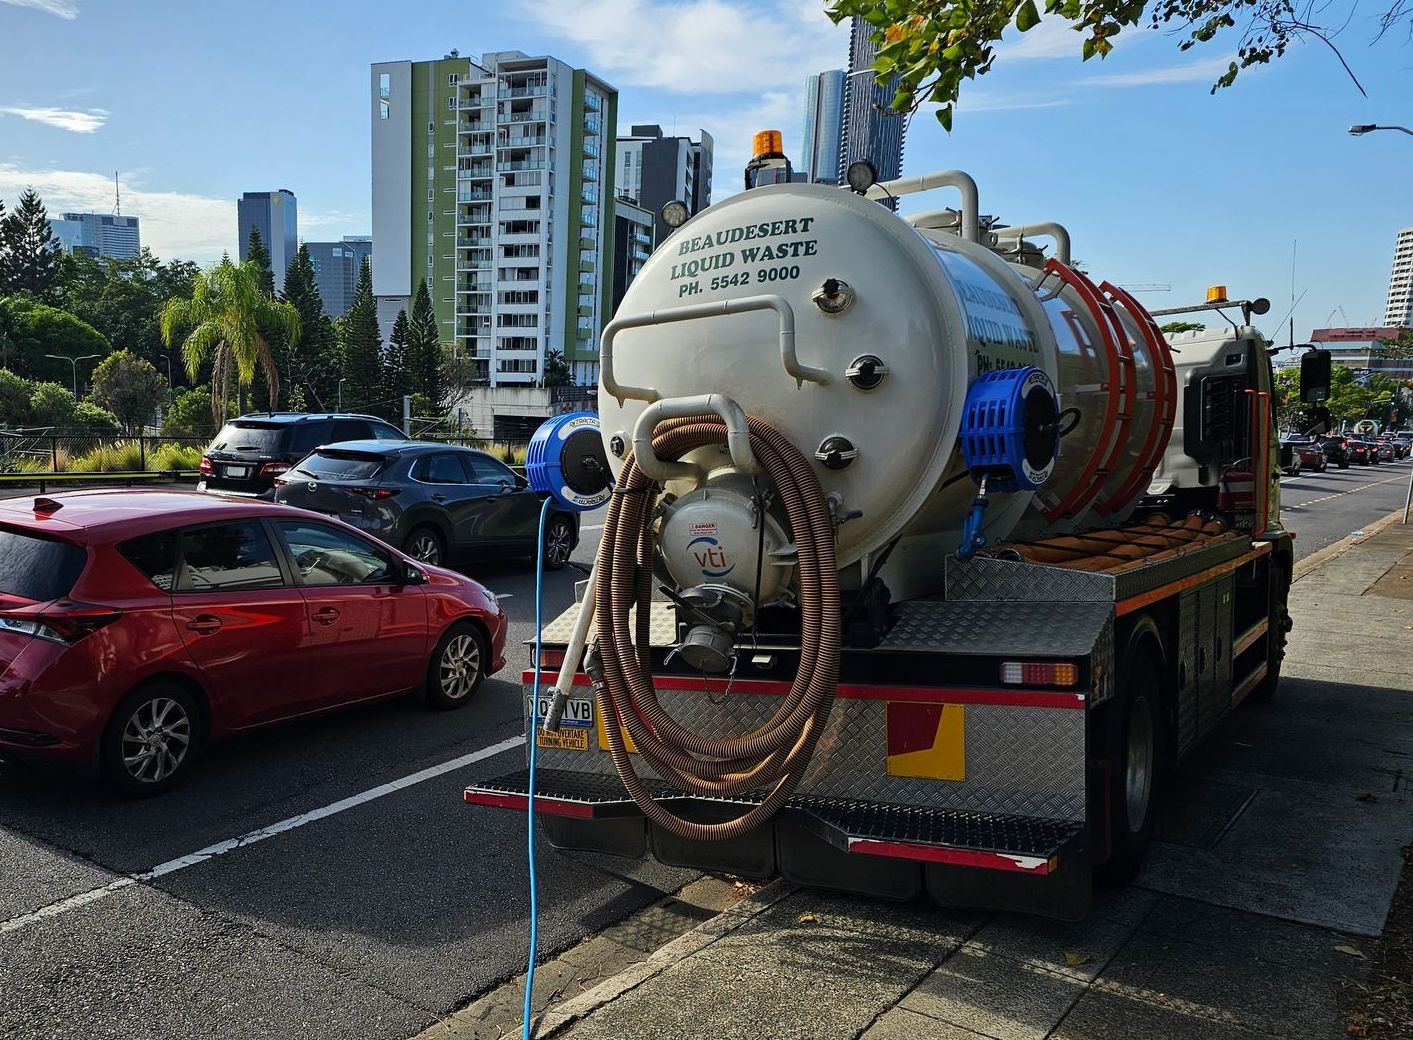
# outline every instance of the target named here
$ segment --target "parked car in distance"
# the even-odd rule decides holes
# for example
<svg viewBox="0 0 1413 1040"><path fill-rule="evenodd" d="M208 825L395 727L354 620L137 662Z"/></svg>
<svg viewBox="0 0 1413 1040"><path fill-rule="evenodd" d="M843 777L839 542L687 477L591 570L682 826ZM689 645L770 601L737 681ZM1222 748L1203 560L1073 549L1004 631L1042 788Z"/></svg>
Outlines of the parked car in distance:
<svg viewBox="0 0 1413 1040"><path fill-rule="evenodd" d="M412 560L341 523L278 504L182 492L114 490L76 492L0 502L0 754L97 766L106 780L131 795L157 794L186 776L202 745L234 733L419 689L432 707L457 708L467 702L485 677L503 667L507 620L495 597L469 578Z"/></svg>
<svg viewBox="0 0 1413 1040"><path fill-rule="evenodd" d="M1303 470L1310 470L1314 472L1323 472L1327 467L1326 456L1316 441L1307 437L1289 437L1282 442L1292 447L1292 475L1298 475Z"/></svg>
<svg viewBox="0 0 1413 1040"><path fill-rule="evenodd" d="M274 478L320 445L352 440L406 441L407 437L395 426L374 416L345 413L321 413L276 412L249 414L227 421L208 447L201 460L198 490L236 496L273 498Z"/></svg>
<svg viewBox="0 0 1413 1040"><path fill-rule="evenodd" d="M1413 435L1403 434L1394 434L1392 438L1399 458L1408 458L1413 451Z"/></svg>
<svg viewBox="0 0 1413 1040"><path fill-rule="evenodd" d="M1399 457L1391 439L1384 437L1380 437L1373 440L1377 447L1381 461L1394 461Z"/></svg>
<svg viewBox="0 0 1413 1040"><path fill-rule="evenodd" d="M1328 464L1333 464L1342 470L1349 467L1351 458L1347 438L1337 435L1331 435L1319 439L1319 445L1326 458Z"/></svg>
<svg viewBox="0 0 1413 1040"><path fill-rule="evenodd" d="M526 480L485 452L457 446L423 442L361 441L321 447L277 479L276 501L334 516L397 547L416 560L437 564L458 560L532 556L537 552L542 497L529 489ZM579 514L552 509L545 524L545 568L563 568L579 540Z"/></svg>

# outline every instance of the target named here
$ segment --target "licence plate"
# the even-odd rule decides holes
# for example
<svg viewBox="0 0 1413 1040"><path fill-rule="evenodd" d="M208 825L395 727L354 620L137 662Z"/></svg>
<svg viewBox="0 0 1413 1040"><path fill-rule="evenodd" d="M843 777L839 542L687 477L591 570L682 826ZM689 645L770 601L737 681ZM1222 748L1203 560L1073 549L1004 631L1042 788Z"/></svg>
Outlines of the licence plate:
<svg viewBox="0 0 1413 1040"><path fill-rule="evenodd" d="M594 708L593 699L586 697L571 697L566 703L561 720L561 726L590 727L594 721ZM536 705L536 722L541 724L547 716L552 697L547 695L540 695Z"/></svg>
<svg viewBox="0 0 1413 1040"><path fill-rule="evenodd" d="M251 467L247 466L228 466L223 467L224 476L231 478L244 478L249 476Z"/></svg>

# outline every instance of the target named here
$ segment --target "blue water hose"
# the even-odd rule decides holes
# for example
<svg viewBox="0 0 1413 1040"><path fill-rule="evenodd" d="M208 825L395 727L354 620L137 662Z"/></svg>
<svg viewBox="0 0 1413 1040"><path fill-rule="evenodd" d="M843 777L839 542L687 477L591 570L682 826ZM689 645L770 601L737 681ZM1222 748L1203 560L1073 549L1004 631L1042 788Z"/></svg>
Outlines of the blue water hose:
<svg viewBox="0 0 1413 1040"><path fill-rule="evenodd" d="M537 927L538 909L535 841L535 800L538 696L541 676L541 644L543 628L542 615L545 537L549 510L554 500L546 496L541 509L538 531L538 549L536 558L534 664L528 735L527 830L527 855L529 874L529 914L530 922L528 963L524 993L522 1037L527 1040L532 1038L532 1000L537 954Z"/></svg>

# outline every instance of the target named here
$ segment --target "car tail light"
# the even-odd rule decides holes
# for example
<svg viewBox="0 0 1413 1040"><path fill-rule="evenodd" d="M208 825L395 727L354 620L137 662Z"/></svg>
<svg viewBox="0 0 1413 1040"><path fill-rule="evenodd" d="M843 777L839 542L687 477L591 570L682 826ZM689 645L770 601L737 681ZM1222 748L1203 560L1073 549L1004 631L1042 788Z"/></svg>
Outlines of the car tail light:
<svg viewBox="0 0 1413 1040"><path fill-rule="evenodd" d="M348 489L353 493L374 501L387 499L396 496L401 489L384 487L353 487Z"/></svg>
<svg viewBox="0 0 1413 1040"><path fill-rule="evenodd" d="M1003 684L1020 685L1074 686L1078 677L1078 669L1073 663L1063 662L1003 662L1001 666L1001 680Z"/></svg>
<svg viewBox="0 0 1413 1040"><path fill-rule="evenodd" d="M283 473L291 468L289 463L285 462L270 462L263 465L259 471L259 475L263 477L273 477Z"/></svg>
<svg viewBox="0 0 1413 1040"><path fill-rule="evenodd" d="M208 456L203 456L199 465L199 474L203 476L210 476L213 472L213 465L211 460Z"/></svg>
<svg viewBox="0 0 1413 1040"><path fill-rule="evenodd" d="M87 636L119 619L123 611L113 607L67 602L59 602L47 606L41 611L28 610L0 611L0 631L20 632L67 645L73 645Z"/></svg>

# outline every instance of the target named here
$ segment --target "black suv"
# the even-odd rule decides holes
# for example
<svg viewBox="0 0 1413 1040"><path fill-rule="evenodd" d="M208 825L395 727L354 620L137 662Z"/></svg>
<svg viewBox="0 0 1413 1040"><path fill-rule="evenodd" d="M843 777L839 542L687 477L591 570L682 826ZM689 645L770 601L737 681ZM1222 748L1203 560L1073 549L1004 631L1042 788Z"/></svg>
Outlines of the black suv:
<svg viewBox="0 0 1413 1040"><path fill-rule="evenodd" d="M353 440L406 441L406 436L395 426L374 416L342 413L273 412L249 414L226 422L204 454L200 464L198 490L226 495L273 498L275 478L321 445Z"/></svg>

